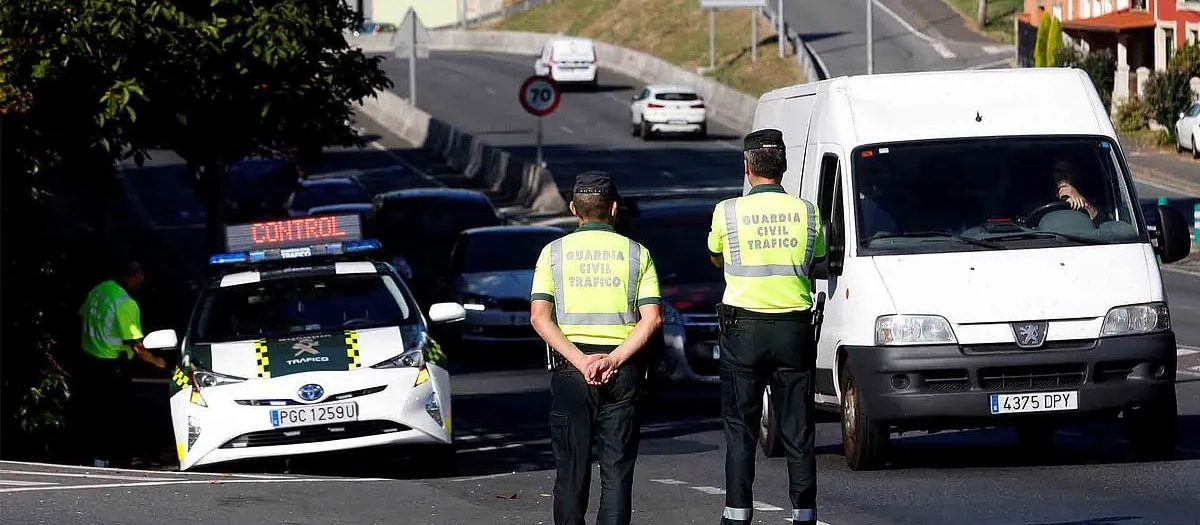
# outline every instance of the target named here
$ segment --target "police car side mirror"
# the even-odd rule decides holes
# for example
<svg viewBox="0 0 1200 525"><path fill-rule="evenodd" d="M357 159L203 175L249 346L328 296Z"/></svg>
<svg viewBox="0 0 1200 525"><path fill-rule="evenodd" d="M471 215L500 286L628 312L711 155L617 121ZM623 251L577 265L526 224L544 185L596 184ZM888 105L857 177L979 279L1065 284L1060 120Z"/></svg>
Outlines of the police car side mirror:
<svg viewBox="0 0 1200 525"><path fill-rule="evenodd" d="M449 302L433 304L430 308L429 313L429 318L431 322L436 324L457 322L465 319L467 314L463 306L457 303Z"/></svg>
<svg viewBox="0 0 1200 525"><path fill-rule="evenodd" d="M152 332L145 337L142 342L143 346L148 349L172 349L178 346L178 341L176 332L172 329L165 329Z"/></svg>

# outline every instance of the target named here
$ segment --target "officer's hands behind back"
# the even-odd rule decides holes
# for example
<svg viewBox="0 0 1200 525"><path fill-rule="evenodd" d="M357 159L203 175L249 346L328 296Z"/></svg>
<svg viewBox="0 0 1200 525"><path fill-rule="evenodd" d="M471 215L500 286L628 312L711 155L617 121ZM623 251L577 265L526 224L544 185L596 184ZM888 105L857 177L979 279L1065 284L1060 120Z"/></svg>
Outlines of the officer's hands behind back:
<svg viewBox="0 0 1200 525"><path fill-rule="evenodd" d="M601 385L607 383L615 373L617 369L615 362L609 358L608 354L590 354L586 356L580 371L589 385Z"/></svg>

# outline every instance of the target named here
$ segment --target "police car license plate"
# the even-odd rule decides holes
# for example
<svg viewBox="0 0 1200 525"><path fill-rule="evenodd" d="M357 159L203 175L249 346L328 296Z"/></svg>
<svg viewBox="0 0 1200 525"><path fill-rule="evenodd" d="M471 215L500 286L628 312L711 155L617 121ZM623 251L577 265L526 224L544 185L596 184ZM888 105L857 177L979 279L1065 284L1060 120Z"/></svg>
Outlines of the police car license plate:
<svg viewBox="0 0 1200 525"><path fill-rule="evenodd" d="M328 404L278 409L271 409L270 414L271 425L275 428L280 428L309 425L350 421L356 421L358 417L358 408L355 402Z"/></svg>
<svg viewBox="0 0 1200 525"><path fill-rule="evenodd" d="M1025 393L1021 394L991 394L990 399L990 412L994 415L1002 414L1057 411L1078 410L1078 391L1061 391L1059 392Z"/></svg>

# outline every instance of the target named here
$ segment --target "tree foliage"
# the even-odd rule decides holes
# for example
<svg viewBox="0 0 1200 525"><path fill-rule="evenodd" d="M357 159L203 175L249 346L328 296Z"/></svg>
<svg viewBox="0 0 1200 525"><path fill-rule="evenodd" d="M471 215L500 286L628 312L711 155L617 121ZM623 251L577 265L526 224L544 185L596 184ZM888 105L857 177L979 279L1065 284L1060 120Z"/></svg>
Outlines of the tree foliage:
<svg viewBox="0 0 1200 525"><path fill-rule="evenodd" d="M1049 27L1046 33L1045 52L1046 67L1057 67L1060 65L1057 61L1059 49L1063 48L1063 34L1061 24L1058 18L1050 17Z"/></svg>
<svg viewBox="0 0 1200 525"><path fill-rule="evenodd" d="M1189 77L1177 69L1169 69L1161 72L1152 72L1144 87L1144 96L1150 116L1159 124L1165 126L1171 139L1175 139L1176 130L1174 124L1178 117L1178 113L1186 109L1196 98L1189 85Z"/></svg>
<svg viewBox="0 0 1200 525"><path fill-rule="evenodd" d="M1037 36L1034 49L1034 57L1035 67L1046 67L1049 59L1046 52L1047 50L1048 35L1050 28L1050 22L1053 18L1048 12L1043 14L1038 26Z"/></svg>
<svg viewBox="0 0 1200 525"><path fill-rule="evenodd" d="M1105 49L1085 53L1079 48L1073 45L1064 45L1058 49L1054 61L1058 67L1077 68L1086 72L1091 80L1105 108L1110 108L1116 68L1116 62L1115 57L1111 50Z"/></svg>
<svg viewBox="0 0 1200 525"><path fill-rule="evenodd" d="M1178 49L1172 57L1168 65L1168 69L1178 70L1189 79L1195 77L1200 77L1200 43L1189 43Z"/></svg>

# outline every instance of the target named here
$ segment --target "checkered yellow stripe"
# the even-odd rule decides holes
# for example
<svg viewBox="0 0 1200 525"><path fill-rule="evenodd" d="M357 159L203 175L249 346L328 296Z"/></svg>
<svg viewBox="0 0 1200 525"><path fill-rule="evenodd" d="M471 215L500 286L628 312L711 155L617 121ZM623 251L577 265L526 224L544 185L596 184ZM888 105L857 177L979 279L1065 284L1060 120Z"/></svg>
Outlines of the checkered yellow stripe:
<svg viewBox="0 0 1200 525"><path fill-rule="evenodd" d="M172 379L173 383L181 389L187 388L189 384L190 379L187 373L180 367L176 367L173 374Z"/></svg>
<svg viewBox="0 0 1200 525"><path fill-rule="evenodd" d="M345 331L345 338L348 360L349 358L348 367L351 370L356 369L361 367L361 362L359 352L359 346L358 342L357 331Z"/></svg>
<svg viewBox="0 0 1200 525"><path fill-rule="evenodd" d="M270 378L270 364L267 344L265 339L254 340L257 365L257 373L259 378Z"/></svg>

